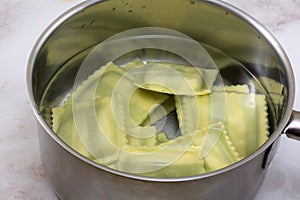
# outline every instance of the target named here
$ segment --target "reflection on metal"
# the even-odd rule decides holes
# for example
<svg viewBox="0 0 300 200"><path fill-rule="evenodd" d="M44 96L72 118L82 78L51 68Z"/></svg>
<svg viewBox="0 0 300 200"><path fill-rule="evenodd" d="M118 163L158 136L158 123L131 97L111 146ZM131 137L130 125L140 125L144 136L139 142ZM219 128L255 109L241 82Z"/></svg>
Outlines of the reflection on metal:
<svg viewBox="0 0 300 200"><path fill-rule="evenodd" d="M298 140L299 142L300 140L300 112L296 111L292 111L294 112L292 113L290 121L286 128L284 132L286 133L287 137Z"/></svg>

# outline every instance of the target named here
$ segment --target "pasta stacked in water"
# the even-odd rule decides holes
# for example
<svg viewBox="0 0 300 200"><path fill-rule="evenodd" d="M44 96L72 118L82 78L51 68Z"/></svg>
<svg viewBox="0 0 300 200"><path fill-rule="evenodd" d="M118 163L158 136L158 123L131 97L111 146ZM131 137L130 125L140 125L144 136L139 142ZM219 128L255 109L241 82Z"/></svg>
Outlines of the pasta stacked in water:
<svg viewBox="0 0 300 200"><path fill-rule="evenodd" d="M238 161L251 154L268 139L268 124L266 98L261 94L251 93L247 85L225 86L214 86L214 82L218 74L218 70L199 68L169 63L150 62L146 64L137 59L121 67L111 62L102 67L81 84L66 101L64 105L52 109L52 129L64 142L84 156L96 162L121 171L145 176L158 177L180 177L197 175L224 168ZM176 111L181 134L175 138L169 138L163 131L157 129L154 124L166 116L172 111Z"/></svg>

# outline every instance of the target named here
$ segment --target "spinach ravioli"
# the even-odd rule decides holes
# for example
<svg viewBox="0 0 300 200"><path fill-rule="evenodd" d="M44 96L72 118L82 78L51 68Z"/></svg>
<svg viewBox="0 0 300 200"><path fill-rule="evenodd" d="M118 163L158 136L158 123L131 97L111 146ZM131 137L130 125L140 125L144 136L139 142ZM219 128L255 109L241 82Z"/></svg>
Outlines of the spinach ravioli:
<svg viewBox="0 0 300 200"><path fill-rule="evenodd" d="M214 82L219 74L217 70L201 68L170 63L156 62L143 63L139 58L122 67L110 62L96 71L78 86L62 106L52 108L52 129L66 144L82 155L100 164L118 170L129 173L152 177L178 177L198 175L224 168L246 157L262 145L268 138L268 118L266 98L263 94L257 94L249 91L248 85L214 86ZM156 125L172 112L176 114L180 134L172 138L162 129L158 129Z"/></svg>

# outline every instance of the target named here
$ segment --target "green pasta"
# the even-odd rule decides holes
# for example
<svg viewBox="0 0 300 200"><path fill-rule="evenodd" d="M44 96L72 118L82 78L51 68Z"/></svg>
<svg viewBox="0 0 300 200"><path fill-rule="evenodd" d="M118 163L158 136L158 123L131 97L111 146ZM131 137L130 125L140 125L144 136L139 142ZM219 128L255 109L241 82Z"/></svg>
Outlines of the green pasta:
<svg viewBox="0 0 300 200"><path fill-rule="evenodd" d="M121 67L111 62L97 70L78 86L63 105L52 109L52 129L65 143L84 156L98 163L120 171L151 177L174 177L193 176L221 169L241 160L259 148L268 138L268 117L266 99L265 95L252 93L247 85L213 86L218 74L216 70L200 68L170 63L144 63L138 58ZM170 139L164 131L156 130L155 124L176 109L176 113L181 135Z"/></svg>
<svg viewBox="0 0 300 200"><path fill-rule="evenodd" d="M128 75L133 80L133 84L140 88L152 91L176 95L201 95L209 93L211 89L213 82L218 74L218 70L209 69L205 69L188 66L174 64L160 63L148 63L144 65L141 65L130 71Z"/></svg>
<svg viewBox="0 0 300 200"><path fill-rule="evenodd" d="M179 122L182 131L189 133L193 130L202 129L209 126L212 123L220 122L224 124L229 136L236 147L241 156L246 156L252 153L268 139L268 124L266 100L264 95L251 93L221 92L217 92L209 95L198 96L196 104L193 99L193 98L185 96L181 96L177 98L177 102L176 104ZM194 109L190 109L183 106L181 102L185 105L194 104ZM192 118L193 114L189 114L190 112L199 113L198 118Z"/></svg>

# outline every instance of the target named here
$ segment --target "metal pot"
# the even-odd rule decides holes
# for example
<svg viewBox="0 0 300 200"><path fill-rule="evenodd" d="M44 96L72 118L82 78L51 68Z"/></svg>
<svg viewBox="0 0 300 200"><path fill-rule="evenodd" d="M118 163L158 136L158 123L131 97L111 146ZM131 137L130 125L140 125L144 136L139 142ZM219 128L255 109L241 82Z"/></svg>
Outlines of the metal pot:
<svg viewBox="0 0 300 200"><path fill-rule="evenodd" d="M99 199L196 199L209 200L226 199L235 200L241 199L249 200L253 198L262 184L268 167L278 147L278 142L282 133L299 140L300 136L300 113L292 110L295 92L295 84L292 70L288 59L284 51L272 35L255 20L236 8L223 2L214 0L198 1L175 0L171 1L153 0L149 1L137 0L112 0L108 1L92 0L78 5L61 16L47 28L38 40L31 54L28 65L27 76L28 91L33 108L39 123L38 128L41 158L46 172L59 198L64 200ZM241 161L226 168L199 176L176 178L152 178L133 175L113 170L95 163L77 153L59 139L52 131L50 127L49 107L54 104L58 104L57 97L69 93L73 85L75 76L78 69L76 64L80 63L90 48L109 37L123 31L144 26L162 27L179 31L188 35L198 41L214 46L240 61L258 78L262 76L271 78L283 85L282 97L283 101L270 110L271 114L271 120L270 129L272 133L268 141L255 152ZM268 93L273 93L272 88L265 87ZM261 82L262 86L266 86L268 82ZM64 67L70 62L74 63L68 67Z"/></svg>

